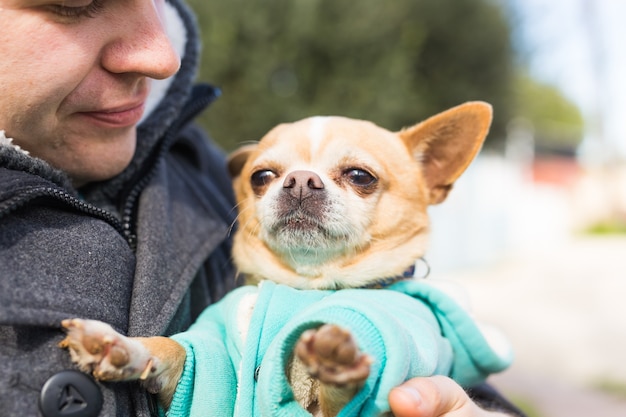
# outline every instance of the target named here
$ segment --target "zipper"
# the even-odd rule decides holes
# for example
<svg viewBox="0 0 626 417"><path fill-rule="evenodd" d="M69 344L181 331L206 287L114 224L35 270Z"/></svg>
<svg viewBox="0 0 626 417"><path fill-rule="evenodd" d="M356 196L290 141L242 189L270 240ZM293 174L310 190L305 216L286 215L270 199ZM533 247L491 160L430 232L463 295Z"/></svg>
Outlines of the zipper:
<svg viewBox="0 0 626 417"><path fill-rule="evenodd" d="M209 105L220 96L221 92L219 89L208 84L199 84L192 89L191 97L183 107L179 116L173 124L166 130L160 143L156 148L151 157L148 158L148 162L144 166L148 168L136 174L137 181L131 181L131 186L122 200L123 204L120 211L122 215L122 234L134 252L136 249L137 239L135 218L137 209L137 201L141 193L153 178L156 175L158 162L162 159L169 148L176 138L176 134L188 123Z"/></svg>
<svg viewBox="0 0 626 417"><path fill-rule="evenodd" d="M85 202L75 197L62 189L53 187L41 187L28 190L21 194L18 198L14 198L0 205L0 218L1 218L25 206L29 203L35 200L48 198L55 202L62 203L72 209L100 219L108 223L123 235L123 225L112 213Z"/></svg>

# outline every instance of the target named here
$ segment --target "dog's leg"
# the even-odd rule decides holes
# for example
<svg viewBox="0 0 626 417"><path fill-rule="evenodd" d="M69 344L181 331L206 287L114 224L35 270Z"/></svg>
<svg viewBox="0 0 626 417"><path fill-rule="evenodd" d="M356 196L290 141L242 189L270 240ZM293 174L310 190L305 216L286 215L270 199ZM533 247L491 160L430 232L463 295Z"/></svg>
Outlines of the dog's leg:
<svg viewBox="0 0 626 417"><path fill-rule="evenodd" d="M182 372L186 355L184 348L174 341L165 337L135 338L126 337L118 333L109 325L98 321L92 320L71 319L62 321L62 325L67 331L67 337L59 343L60 347L68 349L72 360L83 371L92 374L96 379L104 381L117 381L140 380L144 386L149 392L158 394L159 400L164 407L168 408Z"/></svg>
<svg viewBox="0 0 626 417"><path fill-rule="evenodd" d="M371 361L370 357L360 351L350 332L338 326L330 324L325 324L319 328L305 331L298 340L295 350L296 357L303 363L307 371L311 376L319 381L319 387L318 405L324 417L336 416L339 412L354 396L363 385L369 374Z"/></svg>

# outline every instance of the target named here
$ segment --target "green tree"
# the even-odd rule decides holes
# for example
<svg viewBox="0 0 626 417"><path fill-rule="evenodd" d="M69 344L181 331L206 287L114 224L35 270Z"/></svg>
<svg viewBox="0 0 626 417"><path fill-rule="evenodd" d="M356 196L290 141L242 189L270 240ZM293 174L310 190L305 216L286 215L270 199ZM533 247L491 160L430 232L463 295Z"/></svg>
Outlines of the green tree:
<svg viewBox="0 0 626 417"><path fill-rule="evenodd" d="M535 139L536 147L539 152L558 152L573 153L582 140L584 131L584 121L580 109L564 96L562 92L553 86L537 81L524 72L515 77L513 100L513 112L516 116L527 120L531 123Z"/></svg>
<svg viewBox="0 0 626 417"><path fill-rule="evenodd" d="M275 124L318 114L337 114L371 120L388 129L397 130L466 100L484 100L494 105L495 119L487 145L496 146L503 138L514 107L511 98L514 68L509 25L504 11L497 2L486 0L234 0L222 1L190 0L192 7L197 11L204 42L203 60L200 78L222 88L224 95L204 116L203 123L226 149L231 149L243 142L258 139Z"/></svg>

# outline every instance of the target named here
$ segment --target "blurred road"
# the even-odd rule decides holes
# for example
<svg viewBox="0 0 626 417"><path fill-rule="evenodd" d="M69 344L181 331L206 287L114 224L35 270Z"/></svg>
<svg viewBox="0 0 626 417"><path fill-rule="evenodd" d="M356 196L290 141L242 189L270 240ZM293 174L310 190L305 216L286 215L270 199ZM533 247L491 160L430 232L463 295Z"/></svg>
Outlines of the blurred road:
<svg viewBox="0 0 626 417"><path fill-rule="evenodd" d="M545 245L538 241L535 249L521 253L516 253L490 267L441 274L431 273L431 279L450 280L458 283L468 291L474 314L479 320L496 325L508 336L516 354L515 364L506 372L493 378L494 384L511 397L530 402L542 417L626 417L626 236L605 237L575 237L562 242ZM621 396L610 395L597 389L599 384L612 384L621 387Z"/></svg>

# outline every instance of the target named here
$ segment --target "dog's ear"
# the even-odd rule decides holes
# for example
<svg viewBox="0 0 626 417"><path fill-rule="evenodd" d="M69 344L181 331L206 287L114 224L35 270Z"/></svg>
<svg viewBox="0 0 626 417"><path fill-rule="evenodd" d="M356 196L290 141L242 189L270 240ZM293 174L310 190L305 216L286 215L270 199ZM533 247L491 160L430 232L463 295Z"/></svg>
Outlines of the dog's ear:
<svg viewBox="0 0 626 417"><path fill-rule="evenodd" d="M492 117L492 107L488 103L480 102L467 102L436 115L410 128L397 133L412 151L415 159L421 164L425 180L429 190L429 204L437 204L445 200L456 179L462 174L479 151L489 130Z"/></svg>
<svg viewBox="0 0 626 417"><path fill-rule="evenodd" d="M258 144L249 144L241 147L232 152L228 157L228 169L230 174L232 178L236 178L240 174L242 169L250 155L257 148Z"/></svg>

